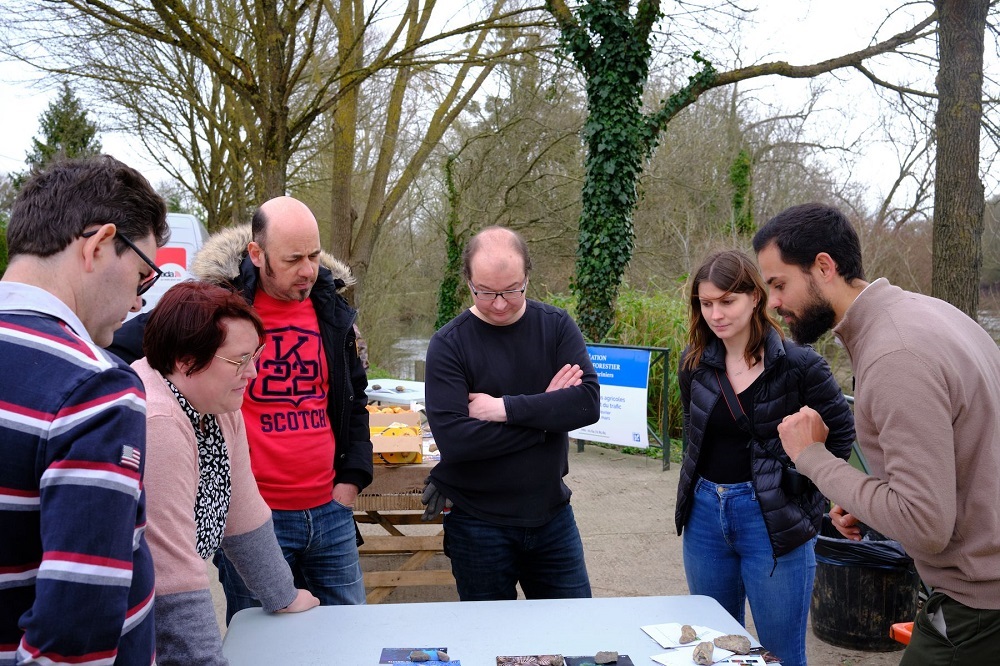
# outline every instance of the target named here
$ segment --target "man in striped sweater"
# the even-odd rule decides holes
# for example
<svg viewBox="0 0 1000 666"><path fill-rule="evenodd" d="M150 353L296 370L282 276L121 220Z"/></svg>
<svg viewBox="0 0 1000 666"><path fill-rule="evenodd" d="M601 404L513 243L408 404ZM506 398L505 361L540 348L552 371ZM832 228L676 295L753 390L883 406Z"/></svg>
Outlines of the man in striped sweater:
<svg viewBox="0 0 1000 666"><path fill-rule="evenodd" d="M7 231L10 262L0 284L0 560L0 664L149 665L154 661L153 568L145 537L145 501L142 486L145 439L145 397L142 383L127 365L103 350L130 310L141 308L141 295L160 275L150 258L168 235L164 202L139 173L107 155L82 160L64 161L30 178L14 202Z"/></svg>

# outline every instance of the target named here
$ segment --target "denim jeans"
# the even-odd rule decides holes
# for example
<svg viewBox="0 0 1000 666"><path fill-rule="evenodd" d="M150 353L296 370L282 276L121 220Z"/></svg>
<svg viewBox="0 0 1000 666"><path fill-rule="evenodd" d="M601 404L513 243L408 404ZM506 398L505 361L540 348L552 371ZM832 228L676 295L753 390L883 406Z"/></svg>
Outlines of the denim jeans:
<svg viewBox="0 0 1000 666"><path fill-rule="evenodd" d="M928 599L915 618L911 640L900 662L900 666L929 666L939 664L955 665L994 663L1000 653L1000 610L983 610L971 608L939 592L934 592Z"/></svg>
<svg viewBox="0 0 1000 666"><path fill-rule="evenodd" d="M777 655L784 666L802 666L806 664L805 639L809 607L815 572L815 538L775 560L761 510L751 483L715 484L700 478L696 483L691 513L683 532L683 554L686 575L690 593L713 597L738 621L745 626L745 600L749 599L759 640L763 646Z"/></svg>
<svg viewBox="0 0 1000 666"><path fill-rule="evenodd" d="M592 596L584 558L582 543L571 506L567 503L549 522L539 527L528 528L503 526L480 520L455 507L444 518L444 550L450 561L461 601L517 599L516 583L520 583L526 599L587 598Z"/></svg>
<svg viewBox="0 0 1000 666"><path fill-rule="evenodd" d="M296 587L310 590L323 605L365 604L365 592L356 540L356 530L352 509L332 500L329 504L306 510L272 510L272 516L276 537L293 574ZM243 609L261 605L246 585L233 565L219 548L214 558L227 602L227 625L235 613Z"/></svg>

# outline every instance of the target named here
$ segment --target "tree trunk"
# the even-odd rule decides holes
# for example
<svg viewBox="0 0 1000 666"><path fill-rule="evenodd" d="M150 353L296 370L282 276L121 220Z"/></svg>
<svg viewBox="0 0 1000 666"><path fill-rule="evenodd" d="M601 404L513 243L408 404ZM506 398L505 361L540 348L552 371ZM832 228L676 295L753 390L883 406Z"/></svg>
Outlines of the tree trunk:
<svg viewBox="0 0 1000 666"><path fill-rule="evenodd" d="M935 122L937 142L933 234L932 295L948 301L973 318L977 317L982 250L984 187L979 174L984 41L989 0L936 0L935 4L939 15L939 69L937 84L939 96Z"/></svg>
<svg viewBox="0 0 1000 666"><path fill-rule="evenodd" d="M359 266L353 251L354 225L357 215L353 203L352 190L355 162L356 140L358 120L359 86L357 80L363 64L364 8L361 0L340 3L339 10L334 14L338 37L338 55L342 69L348 72L341 83L341 97L333 112L332 129L332 172L330 218L330 235L327 246L333 255L350 266L355 277L359 277ZM360 303L362 284L360 280L347 296L356 305Z"/></svg>

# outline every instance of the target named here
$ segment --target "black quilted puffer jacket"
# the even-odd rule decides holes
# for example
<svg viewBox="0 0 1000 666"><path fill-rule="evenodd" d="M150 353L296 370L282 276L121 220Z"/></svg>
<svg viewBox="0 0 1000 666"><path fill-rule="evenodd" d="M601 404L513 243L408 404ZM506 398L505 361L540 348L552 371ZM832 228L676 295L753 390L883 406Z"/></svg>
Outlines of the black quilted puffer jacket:
<svg viewBox="0 0 1000 666"><path fill-rule="evenodd" d="M841 390L824 359L810 347L784 340L772 329L765 342L763 378L753 396L753 407L747 414L752 424L754 435L751 452L751 478L769 535L775 558L785 554L817 535L827 501L817 489L795 496L786 495L781 486L782 469L791 463L782 448L777 432L781 419L807 405L818 411L830 430L825 446L836 456L847 459L855 436L853 416ZM725 373L725 346L716 338L706 349L698 367L693 370L683 370L684 353L680 359L679 384L683 408L686 449L680 475L675 517L677 532L681 534L690 512L698 459L709 416L722 396L715 372Z"/></svg>

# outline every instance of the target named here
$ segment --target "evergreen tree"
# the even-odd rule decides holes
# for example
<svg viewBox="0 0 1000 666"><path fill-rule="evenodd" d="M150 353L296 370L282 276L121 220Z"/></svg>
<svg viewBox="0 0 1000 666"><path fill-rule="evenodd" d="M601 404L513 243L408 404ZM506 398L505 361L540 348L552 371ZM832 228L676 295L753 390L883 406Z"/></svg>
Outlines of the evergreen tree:
<svg viewBox="0 0 1000 666"><path fill-rule="evenodd" d="M97 138L98 126L88 119L87 112L68 84L64 83L60 94L40 116L40 127L41 139L37 136L32 139L32 148L25 161L29 168L26 172L14 175L14 183L17 190L33 171L40 170L55 160L66 158L88 157L99 154L102 150L101 142Z"/></svg>
<svg viewBox="0 0 1000 666"><path fill-rule="evenodd" d="M7 174L0 174L0 278L5 271L8 261L8 254L6 240L6 230L10 215L10 209L13 203L14 197L14 189L11 176Z"/></svg>

